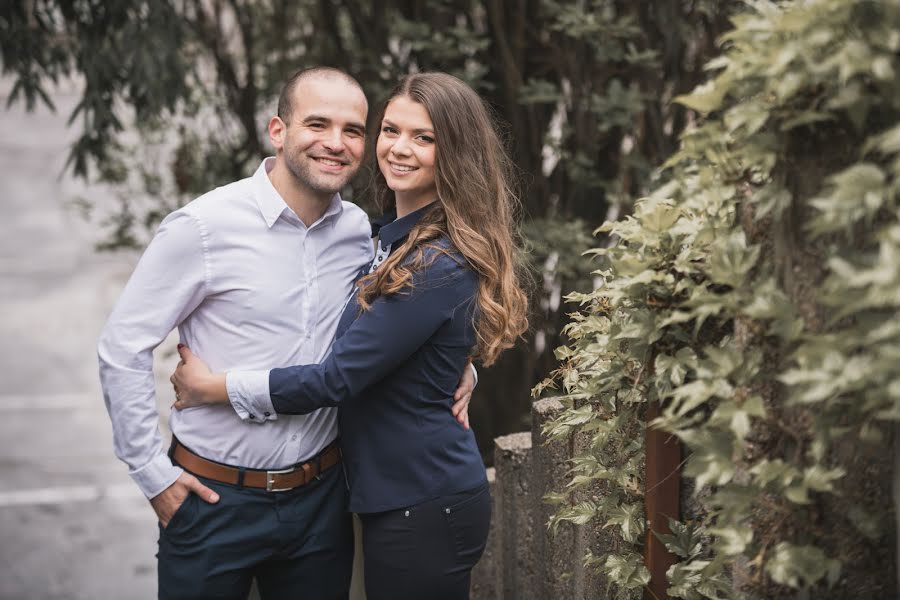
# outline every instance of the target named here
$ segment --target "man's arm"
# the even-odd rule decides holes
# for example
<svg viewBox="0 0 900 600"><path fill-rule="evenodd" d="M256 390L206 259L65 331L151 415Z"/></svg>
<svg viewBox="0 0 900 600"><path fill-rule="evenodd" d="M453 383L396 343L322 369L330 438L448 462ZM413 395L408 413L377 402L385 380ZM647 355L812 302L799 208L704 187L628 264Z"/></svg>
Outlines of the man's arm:
<svg viewBox="0 0 900 600"><path fill-rule="evenodd" d="M165 219L138 264L102 331L98 346L101 383L105 401L112 423L115 454L129 466L129 472L146 497L153 499L152 503L164 526L191 489L206 499L213 493L173 464L166 453L158 423L159 415L156 407L152 352L178 324L198 306L205 296L207 267L201 230L192 217L179 210ZM163 492L169 493L156 501Z"/></svg>
<svg viewBox="0 0 900 600"><path fill-rule="evenodd" d="M459 423L466 429L470 429L468 409L472 394L478 382L478 377L477 370L474 365L470 360L467 365L460 380L458 387L454 394L454 403L451 409L452 413Z"/></svg>

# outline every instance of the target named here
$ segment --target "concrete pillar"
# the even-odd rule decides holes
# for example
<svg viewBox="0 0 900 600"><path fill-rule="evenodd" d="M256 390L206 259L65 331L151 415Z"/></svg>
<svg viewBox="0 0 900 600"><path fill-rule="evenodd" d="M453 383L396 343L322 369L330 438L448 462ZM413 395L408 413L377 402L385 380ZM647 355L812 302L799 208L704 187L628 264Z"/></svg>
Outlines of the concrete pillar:
<svg viewBox="0 0 900 600"><path fill-rule="evenodd" d="M471 600L502 600L501 590L497 588L500 575L502 553L500 544L501 536L499 532L501 517L497 509L496 494L497 494L495 468L487 468L487 478L489 483L492 502L492 516L490 530L484 554L472 572L470 595Z"/></svg>
<svg viewBox="0 0 900 600"><path fill-rule="evenodd" d="M569 479L568 471L570 467L568 462L572 455L571 438L550 441L542 432L543 426L555 418L564 410L564 406L555 398L547 398L534 403L532 409L532 488L531 492L534 518L534 543L535 553L539 558L537 565L537 597L581 600L585 598L585 578L583 559L585 551L584 528L567 522L561 523L553 535L547 527L547 522L559 507L545 503L543 498L547 493L563 491Z"/></svg>
<svg viewBox="0 0 900 600"><path fill-rule="evenodd" d="M607 554L618 552L620 544L615 528L604 528L605 519L597 519L577 528L576 555L583 557L589 550L594 556L605 560ZM597 566L583 570L583 597L597 600L616 598L615 594L610 587L610 583L605 576L601 574ZM599 480L575 494L575 502L589 501L597 502L610 494L611 483ZM573 441L573 456L585 452L590 448L593 434L582 432L575 435ZM636 427L633 435L641 435L641 429Z"/></svg>
<svg viewBox="0 0 900 600"><path fill-rule="evenodd" d="M520 432L495 439L496 492L494 501L499 523L500 542L502 549L497 589L502 592L501 598L505 600L537 600L536 587L536 563L533 542L534 521L532 513L533 504L531 498L532 445L531 432Z"/></svg>

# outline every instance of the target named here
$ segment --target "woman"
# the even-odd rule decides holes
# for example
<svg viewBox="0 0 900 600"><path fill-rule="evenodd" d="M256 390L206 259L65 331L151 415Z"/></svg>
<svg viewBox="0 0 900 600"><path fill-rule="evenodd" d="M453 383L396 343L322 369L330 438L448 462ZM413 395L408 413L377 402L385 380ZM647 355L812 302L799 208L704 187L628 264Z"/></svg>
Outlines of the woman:
<svg viewBox="0 0 900 600"><path fill-rule="evenodd" d="M368 599L468 598L470 572L483 552L490 519L490 502L484 468L471 430L454 426L450 407L455 389L469 356L489 365L527 329L525 297L516 277L512 229L515 198L510 185L509 161L481 97L459 79L439 72L406 76L389 97L382 112L375 153L380 173L376 174L375 194L386 215L373 265L357 283L358 294L345 309L330 356L323 363L267 371L214 374L188 352L172 379L180 396L176 409L203 403L230 403L242 418L263 421L285 414L304 414L325 406L341 405L340 424L344 462L350 488L350 510L359 513L363 524L366 588ZM268 394L249 393L262 378L268 381Z"/></svg>

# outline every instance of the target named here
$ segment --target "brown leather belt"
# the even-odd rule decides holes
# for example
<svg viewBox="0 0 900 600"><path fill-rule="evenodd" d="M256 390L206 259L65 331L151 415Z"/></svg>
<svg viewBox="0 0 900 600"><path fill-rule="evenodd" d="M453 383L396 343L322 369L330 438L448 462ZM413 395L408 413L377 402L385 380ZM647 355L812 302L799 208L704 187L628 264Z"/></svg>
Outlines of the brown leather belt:
<svg viewBox="0 0 900 600"><path fill-rule="evenodd" d="M287 491L304 485L317 478L319 474L338 464L341 459L341 452L337 441L332 442L320 453L308 461L285 469L273 470L263 470L239 468L208 460L193 453L173 438L171 456L173 460L187 471L195 475L223 483L261 489L272 492Z"/></svg>

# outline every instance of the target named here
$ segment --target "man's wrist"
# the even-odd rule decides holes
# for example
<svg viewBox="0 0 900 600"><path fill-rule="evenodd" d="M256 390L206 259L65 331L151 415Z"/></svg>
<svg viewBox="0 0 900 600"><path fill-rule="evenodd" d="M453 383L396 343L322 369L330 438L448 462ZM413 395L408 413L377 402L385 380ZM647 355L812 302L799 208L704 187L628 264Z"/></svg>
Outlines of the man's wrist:
<svg viewBox="0 0 900 600"><path fill-rule="evenodd" d="M148 463L139 469L131 471L130 475L146 497L152 499L164 491L176 481L183 471L181 467L174 465L169 457L165 452L161 452Z"/></svg>

